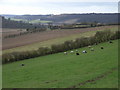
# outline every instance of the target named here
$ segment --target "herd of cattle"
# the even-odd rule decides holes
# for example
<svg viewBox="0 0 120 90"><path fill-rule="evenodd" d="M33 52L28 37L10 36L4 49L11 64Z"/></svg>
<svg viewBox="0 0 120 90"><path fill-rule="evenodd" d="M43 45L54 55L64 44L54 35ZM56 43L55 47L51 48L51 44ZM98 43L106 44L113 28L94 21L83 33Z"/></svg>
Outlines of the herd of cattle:
<svg viewBox="0 0 120 90"><path fill-rule="evenodd" d="M74 51L76 55L80 55L79 51L77 50L73 51L69 51L71 52L69 53L74 53ZM89 46L87 47L91 50L89 51L94 51L94 48L91 46ZM85 50L83 50L82 53L87 53L87 51ZM64 55L67 55L69 52L64 52ZM104 49L104 47L102 46L99 48ZM111 41L109 41L109 43L114 43ZM97 45L97 44L96 43L96 45Z"/></svg>
<svg viewBox="0 0 120 90"><path fill-rule="evenodd" d="M77 50L73 51L67 52L64 52L64 55L67 55L69 53L74 53L75 52L76 55L80 55L79 51ZM91 46L89 46L87 47L91 50L89 51L94 51L94 48ZM85 50L83 50L82 53L87 53L87 51ZM100 49L104 49L103 45L102 47L101 45ZM25 66L25 64L21 64L21 66ZM109 43L114 43L111 41L109 41ZM97 45L97 44L96 43L96 45Z"/></svg>

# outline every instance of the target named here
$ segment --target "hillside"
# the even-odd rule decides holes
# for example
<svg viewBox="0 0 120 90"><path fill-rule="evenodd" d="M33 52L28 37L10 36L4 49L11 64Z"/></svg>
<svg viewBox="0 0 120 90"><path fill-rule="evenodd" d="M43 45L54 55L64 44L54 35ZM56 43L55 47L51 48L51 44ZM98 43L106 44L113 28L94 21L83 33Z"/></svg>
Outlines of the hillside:
<svg viewBox="0 0 120 90"><path fill-rule="evenodd" d="M12 18L11 17L15 19L19 19L30 20L35 20L39 19L43 21L51 21L55 24L59 24L64 23L69 24L74 23L93 22L104 23L109 24L118 23L118 15L120 14L116 13L87 13L83 14L67 14L53 15L13 15L15 16L11 15L2 15L8 18Z"/></svg>
<svg viewBox="0 0 120 90"><path fill-rule="evenodd" d="M1 19L2 17L2 28L21 28L19 29L26 28L32 28L36 27L36 26L40 28L40 27L44 27L43 26L39 25L34 25L30 23L27 23L23 21L15 21L9 18L8 19L4 18L6 17L0 16Z"/></svg>
<svg viewBox="0 0 120 90"><path fill-rule="evenodd" d="M91 50L87 47L78 49L78 50L80 53L80 55L75 55L75 53L68 53L70 52L69 50L67 55L62 54L64 53L63 52L61 53L44 56L40 57L17 62L4 65L3 66L3 88L50 88L118 88L118 70L117 72L118 66L118 40L114 40L111 44L107 42L106 43L102 43L94 46L91 47L93 47L95 51L89 51ZM84 54L82 52L83 50L87 50L88 53ZM105 48L103 50L99 48L102 46ZM25 64L25 66L21 66L21 64Z"/></svg>

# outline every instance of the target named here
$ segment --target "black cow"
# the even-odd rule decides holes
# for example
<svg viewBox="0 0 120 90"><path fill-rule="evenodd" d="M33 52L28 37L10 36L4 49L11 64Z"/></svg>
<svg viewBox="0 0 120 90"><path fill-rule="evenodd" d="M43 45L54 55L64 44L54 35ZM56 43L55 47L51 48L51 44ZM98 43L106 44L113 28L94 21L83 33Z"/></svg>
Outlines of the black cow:
<svg viewBox="0 0 120 90"><path fill-rule="evenodd" d="M101 49L104 49L102 46Z"/></svg>
<svg viewBox="0 0 120 90"><path fill-rule="evenodd" d="M77 51L76 55L80 55Z"/></svg>
<svg viewBox="0 0 120 90"><path fill-rule="evenodd" d="M25 66L25 64L21 64L21 66Z"/></svg>
<svg viewBox="0 0 120 90"><path fill-rule="evenodd" d="M109 41L109 43L114 43L111 41Z"/></svg>

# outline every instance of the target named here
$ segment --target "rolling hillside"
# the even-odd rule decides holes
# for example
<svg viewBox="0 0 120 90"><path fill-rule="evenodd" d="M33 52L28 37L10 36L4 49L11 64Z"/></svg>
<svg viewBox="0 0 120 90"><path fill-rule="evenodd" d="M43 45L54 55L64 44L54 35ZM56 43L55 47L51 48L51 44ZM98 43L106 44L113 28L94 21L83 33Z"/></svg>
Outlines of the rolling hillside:
<svg viewBox="0 0 120 90"><path fill-rule="evenodd" d="M41 25L35 25L31 23L30 24L27 20L17 19L9 19L11 18L6 19L5 17L1 16L0 17L1 19L2 17L2 28L17 28L18 29L19 28L20 29L33 28L37 26L39 28L44 27ZM34 21L31 22L38 22L36 21L32 20Z"/></svg>
<svg viewBox="0 0 120 90"><path fill-rule="evenodd" d="M51 21L55 24L59 24L64 23L69 24L73 23L88 22L93 22L104 23L109 24L118 23L118 15L120 14L116 13L87 13L83 14L67 14L53 15L13 15L15 16L11 15L10 16L8 15L2 15L8 18L12 18L11 17L15 19L19 19L30 20L35 20L40 19L42 21Z"/></svg>
<svg viewBox="0 0 120 90"><path fill-rule="evenodd" d="M114 40L111 44L107 42L106 43L102 43L94 46L93 47L95 51L89 51L91 50L87 47L78 49L78 50L80 53L80 55L75 55L75 53L68 53L70 52L69 50L67 55L65 55L62 53L54 54L40 57L22 61L20 61L8 64L3 65L3 88L50 88L118 88L118 70L117 72L118 66L118 40ZM86 50L89 52L83 55L82 50ZM103 50L99 48L102 46L105 48ZM21 64L25 64L25 66L21 66Z"/></svg>

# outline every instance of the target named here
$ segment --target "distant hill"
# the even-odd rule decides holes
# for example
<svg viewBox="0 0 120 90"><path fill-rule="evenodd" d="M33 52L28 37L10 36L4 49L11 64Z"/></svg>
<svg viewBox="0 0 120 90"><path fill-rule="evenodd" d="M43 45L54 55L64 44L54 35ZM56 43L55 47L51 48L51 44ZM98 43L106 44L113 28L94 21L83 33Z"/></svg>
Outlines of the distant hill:
<svg viewBox="0 0 120 90"><path fill-rule="evenodd" d="M120 14L116 13L87 13L85 14L67 14L53 15L10 15L12 16L6 15L2 15L4 16L8 18L8 17L11 18L11 17L15 19L19 19L32 20L36 20L38 19L44 21L51 21L55 24L59 24L63 23L68 24L76 23L87 22L94 22L103 23L110 24L114 24L118 23L118 15Z"/></svg>
<svg viewBox="0 0 120 90"><path fill-rule="evenodd" d="M3 14L0 16L4 16L6 18L12 18L16 15L7 14ZM17 14L17 16L18 16L18 15Z"/></svg>
<svg viewBox="0 0 120 90"><path fill-rule="evenodd" d="M7 19L2 16L0 16L1 19L2 17L2 28L30 28L39 27L43 27L40 25L34 25L29 23L25 23L21 21L14 21L9 18Z"/></svg>

